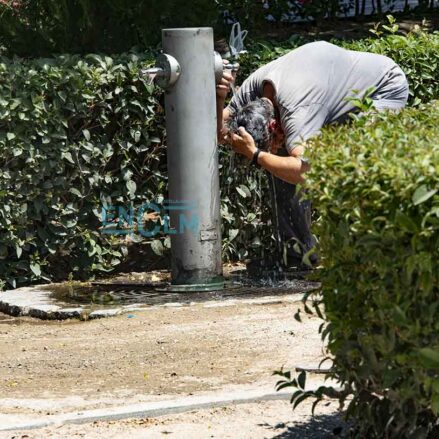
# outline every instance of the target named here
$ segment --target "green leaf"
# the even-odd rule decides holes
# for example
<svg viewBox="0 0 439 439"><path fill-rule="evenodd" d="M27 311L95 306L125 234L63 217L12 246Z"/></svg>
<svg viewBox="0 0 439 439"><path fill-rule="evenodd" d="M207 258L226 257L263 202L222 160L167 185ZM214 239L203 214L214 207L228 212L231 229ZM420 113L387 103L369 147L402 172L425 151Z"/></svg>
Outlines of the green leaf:
<svg viewBox="0 0 439 439"><path fill-rule="evenodd" d="M158 256L163 256L164 252L164 247L161 241L157 239L151 242L151 247L155 254L160 255Z"/></svg>
<svg viewBox="0 0 439 439"><path fill-rule="evenodd" d="M237 192L244 198L251 197L251 193L249 189L246 185L241 185L237 187L236 188Z"/></svg>
<svg viewBox="0 0 439 439"><path fill-rule="evenodd" d="M301 371L299 375L297 380L299 387L303 390L305 389L306 379L306 373L305 371Z"/></svg>
<svg viewBox="0 0 439 439"><path fill-rule="evenodd" d="M419 227L418 226L411 217L404 213L398 210L395 215L395 222L403 229L407 231L412 233L416 233L417 232Z"/></svg>
<svg viewBox="0 0 439 439"><path fill-rule="evenodd" d="M414 205L418 205L426 201L430 198L437 193L438 189L435 189L429 190L427 186L425 185L420 185L415 191L412 197L412 202L413 200Z"/></svg>
<svg viewBox="0 0 439 439"><path fill-rule="evenodd" d="M246 198L246 194L240 187L236 187L236 190L240 196L241 195L244 198Z"/></svg>
<svg viewBox="0 0 439 439"><path fill-rule="evenodd" d="M75 164L75 163L71 154L69 151L61 153L63 158L64 158L68 161L73 164Z"/></svg>
<svg viewBox="0 0 439 439"><path fill-rule="evenodd" d="M293 410L304 401L311 396L308 392L305 392L294 401L293 406Z"/></svg>
<svg viewBox="0 0 439 439"><path fill-rule="evenodd" d="M23 250L21 246L17 244L16 244L15 248L16 250L16 254L18 259L20 258L22 254L22 250Z"/></svg>
<svg viewBox="0 0 439 439"><path fill-rule="evenodd" d="M239 229L230 229L228 234L229 238L230 241L234 240L239 233Z"/></svg>
<svg viewBox="0 0 439 439"><path fill-rule="evenodd" d="M135 194L137 187L136 183L132 180L130 180L126 182L126 186L128 190L130 196L133 197Z"/></svg>
<svg viewBox="0 0 439 439"><path fill-rule="evenodd" d="M85 129L83 130L83 134L86 140L89 141L90 141L90 137L91 138L89 130Z"/></svg>
<svg viewBox="0 0 439 439"><path fill-rule="evenodd" d="M7 135L7 139L10 141L16 138L16 135L14 133L10 132L8 132Z"/></svg>
<svg viewBox="0 0 439 439"><path fill-rule="evenodd" d="M252 222L256 219L256 214L252 212L248 213L248 214L246 218L247 221Z"/></svg>
<svg viewBox="0 0 439 439"><path fill-rule="evenodd" d="M439 415L439 394L437 393L433 393L431 401L431 409L432 411L436 416Z"/></svg>
<svg viewBox="0 0 439 439"><path fill-rule="evenodd" d="M439 348L435 349L431 348L423 348L418 351L421 364L428 369L439 369Z"/></svg>
<svg viewBox="0 0 439 439"><path fill-rule="evenodd" d="M257 236L253 238L250 245L253 248L257 248L263 245L262 244L262 243L259 237L260 236Z"/></svg>
<svg viewBox="0 0 439 439"><path fill-rule="evenodd" d="M405 324L407 321L406 316L404 312L399 306L395 305L392 310L392 317L394 320L396 324L401 325Z"/></svg>
<svg viewBox="0 0 439 439"><path fill-rule="evenodd" d="M40 277L41 273L41 268L39 264L37 263L31 263L30 266L31 271L33 272L35 276Z"/></svg>
<svg viewBox="0 0 439 439"><path fill-rule="evenodd" d="M70 188L69 191L71 193L74 195L79 196L77 197L82 198L82 194L81 193L78 189L74 188Z"/></svg>

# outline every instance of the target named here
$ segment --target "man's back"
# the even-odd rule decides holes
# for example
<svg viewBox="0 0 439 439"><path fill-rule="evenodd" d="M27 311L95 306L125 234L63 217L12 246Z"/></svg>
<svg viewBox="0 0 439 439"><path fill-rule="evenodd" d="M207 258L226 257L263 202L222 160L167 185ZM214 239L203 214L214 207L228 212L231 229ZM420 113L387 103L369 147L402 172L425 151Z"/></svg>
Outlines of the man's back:
<svg viewBox="0 0 439 439"><path fill-rule="evenodd" d="M385 83L386 74L397 65L390 59L381 55L347 50L326 42L321 41L307 44L298 48L262 67L247 78L238 93L233 99L229 107L232 111L252 100L263 95L264 82L271 82L276 93L275 97L288 147L301 140L309 137L317 132L323 125L343 119L346 114L353 110L353 105L345 99L355 95L354 89L361 93L372 86L378 89Z"/></svg>

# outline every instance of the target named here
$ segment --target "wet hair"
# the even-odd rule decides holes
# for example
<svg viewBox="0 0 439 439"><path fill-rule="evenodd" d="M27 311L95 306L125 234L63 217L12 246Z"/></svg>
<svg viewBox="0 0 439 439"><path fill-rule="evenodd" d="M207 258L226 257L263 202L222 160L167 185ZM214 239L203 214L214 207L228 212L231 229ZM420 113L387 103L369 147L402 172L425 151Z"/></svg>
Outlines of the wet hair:
<svg viewBox="0 0 439 439"><path fill-rule="evenodd" d="M259 98L246 104L232 115L230 120L228 123L228 127L231 132L238 133L238 128L243 127L253 138L257 147L260 149L268 149L269 146L273 137L273 133L269 129L269 124L270 120L275 118L275 114L273 106L264 99Z"/></svg>

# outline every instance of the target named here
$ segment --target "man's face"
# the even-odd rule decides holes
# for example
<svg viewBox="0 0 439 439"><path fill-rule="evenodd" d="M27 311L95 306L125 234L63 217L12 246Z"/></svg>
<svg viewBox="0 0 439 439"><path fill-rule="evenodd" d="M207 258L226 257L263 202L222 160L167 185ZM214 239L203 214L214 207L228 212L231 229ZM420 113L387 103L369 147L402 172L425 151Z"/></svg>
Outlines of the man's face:
<svg viewBox="0 0 439 439"><path fill-rule="evenodd" d="M285 137L279 121L275 119L271 119L269 123L269 129L272 134L272 139L270 144L268 147L269 152L275 154L284 146ZM274 110L273 104L270 99L263 97L265 98L261 98L268 103Z"/></svg>
<svg viewBox="0 0 439 439"><path fill-rule="evenodd" d="M275 154L282 148L284 147L285 137L284 133L281 127L279 122L273 119L270 125L270 129L272 132L273 137L269 146L269 152Z"/></svg>

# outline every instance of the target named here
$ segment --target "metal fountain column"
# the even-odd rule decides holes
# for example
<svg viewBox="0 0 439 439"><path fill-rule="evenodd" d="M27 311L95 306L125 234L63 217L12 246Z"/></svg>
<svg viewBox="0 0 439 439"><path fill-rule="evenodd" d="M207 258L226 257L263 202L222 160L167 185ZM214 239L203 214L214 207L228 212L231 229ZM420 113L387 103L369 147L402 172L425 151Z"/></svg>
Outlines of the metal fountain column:
<svg viewBox="0 0 439 439"><path fill-rule="evenodd" d="M223 288L221 226L218 155L216 125L216 84L221 78L224 67L220 55L214 54L213 39L213 30L209 28L184 28L180 29L163 29L162 34L163 54L158 57L156 67L143 72L155 76L156 83L165 89L165 102L167 137L167 153L169 184L169 202L191 208L192 220L198 222L198 227L182 229L178 210L170 209L172 285L170 289L177 291L207 291Z"/></svg>

